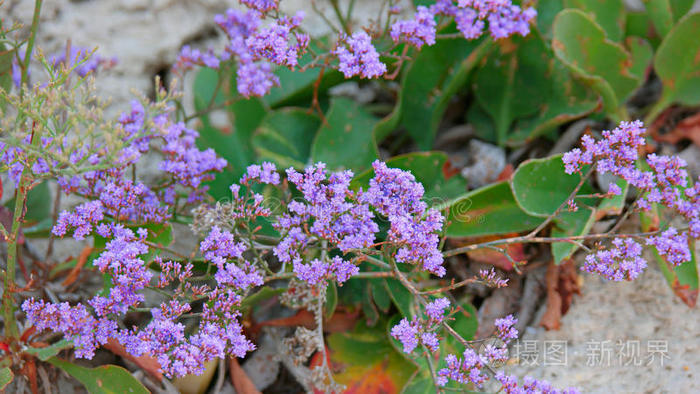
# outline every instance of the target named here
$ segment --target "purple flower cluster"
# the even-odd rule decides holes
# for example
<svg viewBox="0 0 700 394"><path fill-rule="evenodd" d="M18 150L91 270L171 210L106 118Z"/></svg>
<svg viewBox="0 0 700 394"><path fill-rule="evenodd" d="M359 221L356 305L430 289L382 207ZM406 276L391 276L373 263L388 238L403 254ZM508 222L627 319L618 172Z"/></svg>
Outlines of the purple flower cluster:
<svg viewBox="0 0 700 394"><path fill-rule="evenodd" d="M256 347L242 335L242 327L238 321L241 297L238 293L262 284L262 276L248 263L240 260L241 251L226 249L232 242L225 232L215 231L203 242L202 249L208 257L213 258L218 268L215 278L218 285L211 290L205 286L196 288L186 281L192 274L192 264L182 265L171 261L153 260L160 265L162 271L158 286L165 287L176 278L183 284L175 293L174 297L185 297L185 291L197 296L206 295L210 301L203 306L202 319L199 330L196 334L186 337L185 326L177 321L182 314L190 311L190 305L177 302L175 298L151 310L153 318L144 328L119 328L112 316L122 316L132 307L137 307L145 298L140 292L148 284L152 276L141 256L150 251L144 242L147 230L139 229L136 234L120 225L104 226L99 231L104 235L114 237L94 263L101 271L110 274L113 284L108 296L97 295L88 301L97 318L82 303L72 307L66 303L52 304L30 299L23 303L22 308L27 315L28 322L36 327L39 331L49 329L63 333L75 343L77 357L92 358L97 347L104 344L111 338L118 340L130 354L137 357L148 354L157 358L166 376L181 376L192 373L201 374L207 361L232 355L241 357ZM229 262L228 257L237 257L238 262Z"/></svg>
<svg viewBox="0 0 700 394"><path fill-rule="evenodd" d="M437 371L437 382L440 386L444 386L451 380L463 384L471 383L480 388L488 378L482 371L485 364L485 359L470 348L465 348L461 358L449 353L445 358L447 366Z"/></svg>
<svg viewBox="0 0 700 394"><path fill-rule="evenodd" d="M513 339L517 339L518 332L513 326L518 322L511 314L505 317L496 320L494 324L496 328L496 337L503 342L499 347L489 343L484 349L483 354L479 354L471 348L467 347L460 358L452 354L446 355L445 360L447 366L437 371L438 379L437 383L443 386L447 384L449 380L464 384L471 383L480 388L488 378L486 375L482 374L482 370L488 362L504 362L508 360L507 346Z"/></svg>
<svg viewBox="0 0 700 394"><path fill-rule="evenodd" d="M240 0L240 2L250 8L259 11L257 12L265 13L278 8L278 0Z"/></svg>
<svg viewBox="0 0 700 394"><path fill-rule="evenodd" d="M295 262L295 267L301 263L301 252L311 242L326 241L330 248L338 247L342 252L369 247L373 244L378 227L367 204L358 203L356 193L348 189L353 175L351 171L337 172L328 176L324 164L319 163L300 173L292 168L287 170L287 179L303 194L303 201L293 201L288 204L288 213L281 215L273 226L284 235L280 243L275 247L274 252L281 262Z"/></svg>
<svg viewBox="0 0 700 394"><path fill-rule="evenodd" d="M435 44L436 28L435 16L430 9L424 6L418 6L413 20L398 21L392 25L390 34L392 39L395 43L404 42L409 43L417 48L421 48L424 44L431 45Z"/></svg>
<svg viewBox="0 0 700 394"><path fill-rule="evenodd" d="M505 374L502 370L495 374L495 379L499 381L502 385L501 391L507 394L539 394L543 393L552 394L577 394L581 392L573 387L562 390L559 390L552 387L550 383L544 380L540 381L530 377L525 377L522 387L518 386L517 379L515 376Z"/></svg>
<svg viewBox="0 0 700 394"><path fill-rule="evenodd" d="M437 335L433 332L428 331L429 329L424 323L415 318L410 321L404 317L400 322L391 329L391 335L402 343L403 349L404 352L409 354L413 352L415 348L422 344L432 351L434 352L439 350L439 341Z"/></svg>
<svg viewBox="0 0 700 394"><path fill-rule="evenodd" d="M362 78L370 79L379 77L386 73L387 69L385 64L380 61L379 54L371 42L371 38L365 31L360 31L353 34L349 37L345 36L340 39L332 53L338 57L339 61L338 69L348 78L358 75Z"/></svg>
<svg viewBox="0 0 700 394"><path fill-rule="evenodd" d="M359 268L350 262L343 260L340 256L335 256L328 261L323 261L319 259L314 259L308 264L304 264L299 260L295 260L292 268L299 279L307 282L312 285L316 285L323 280L334 280L341 284L359 272Z"/></svg>
<svg viewBox="0 0 700 394"><path fill-rule="evenodd" d="M604 131L602 140L597 141L587 135L582 138L581 149L577 148L563 155L566 173L581 172L582 166L595 164L595 170L602 174L611 173L625 180L640 190L642 194L636 205L643 210L650 210L653 204L659 204L677 212L689 222L689 234L695 238L700 237L700 199L698 186L688 187L687 163L680 158L650 154L645 158L650 171L637 168L639 153L645 144L644 136L645 130L641 121L621 122L619 126L611 131ZM633 241L616 241L610 253L600 251L588 258L583 269L590 272L596 272L611 280L634 279L647 266L641 257L641 247ZM686 233L680 234L675 228L670 228L660 235L649 238L646 244L655 246L660 254L668 259L672 264L677 265L690 260L690 254ZM619 187L610 187L609 193L616 194L620 193Z"/></svg>
<svg viewBox="0 0 700 394"><path fill-rule="evenodd" d="M440 345L439 340L435 332L444 319L445 310L450 307L450 301L446 298L439 298L426 304L425 311L428 319L419 319L415 317L410 321L405 318L392 328L391 335L402 343L403 351L410 354L421 344L432 351L438 351Z"/></svg>
<svg viewBox="0 0 700 394"><path fill-rule="evenodd" d="M217 56L211 50L205 53L183 46L174 68L177 72L182 72L196 65L202 65L218 69L220 61L235 59L237 63L237 88L239 93L246 97L266 95L272 87L279 85L279 78L273 73L271 63L292 69L298 65L298 58L305 52L309 42L309 35L296 32L304 17L303 12L299 12L293 17L280 17L265 28L261 28L261 21L265 13L278 8L278 2L271 0L242 0L241 2L250 8L247 12L229 9L222 15L216 15L215 22L228 36L228 42L223 53Z"/></svg>
<svg viewBox="0 0 700 394"><path fill-rule="evenodd" d="M491 36L496 39L505 38L515 34L526 36L530 30L530 22L536 17L536 10L532 7L522 9L508 0L459 0L456 5L453 0L438 0L429 7L419 6L412 20L395 22L391 29L391 37L395 43L405 42L419 48L426 44L431 45L435 44L436 28L435 17L440 16L453 17L458 29L466 39L473 40L483 35L488 21L488 30Z"/></svg>
<svg viewBox="0 0 700 394"><path fill-rule="evenodd" d="M410 172L389 168L382 162L376 160L373 164L375 176L370 182L370 187L360 197L360 201L371 205L380 213L388 218L391 224L388 239L399 247L394 257L398 262L422 265L424 269L438 276L444 276L445 272L442 254L438 248L439 244L439 237L437 233L441 229L444 218L436 209L428 209L426 202L420 201L424 193L423 187Z"/></svg>
<svg viewBox="0 0 700 394"><path fill-rule="evenodd" d="M91 55L89 50L86 48L70 46L70 50L59 52L49 57L49 62L55 69L62 65L67 69L72 70L81 77L86 77L89 73L94 72L100 67L110 67L116 63L116 58L109 59L105 59L96 54Z"/></svg>
<svg viewBox="0 0 700 394"><path fill-rule="evenodd" d="M479 270L479 279L484 282L487 286L497 288L506 287L509 280L498 277L494 268L492 267L488 270Z"/></svg>
<svg viewBox="0 0 700 394"><path fill-rule="evenodd" d="M641 257L642 250L642 246L638 243L631 239L624 239L618 238L613 241L613 248L599 251L586 257L584 265L582 269L587 272L596 273L610 280L616 281L627 280L634 280L646 268L647 264L646 260Z"/></svg>

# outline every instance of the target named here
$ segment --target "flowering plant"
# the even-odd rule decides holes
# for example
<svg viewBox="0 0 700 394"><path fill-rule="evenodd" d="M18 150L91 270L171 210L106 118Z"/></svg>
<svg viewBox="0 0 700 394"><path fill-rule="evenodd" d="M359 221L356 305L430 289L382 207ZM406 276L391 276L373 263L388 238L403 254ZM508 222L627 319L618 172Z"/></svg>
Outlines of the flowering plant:
<svg viewBox="0 0 700 394"><path fill-rule="evenodd" d="M204 374L212 362L247 357L258 348L255 339L280 333L261 328L283 323L257 320L270 304L294 314L296 330L277 342L278 353L303 389L337 393L356 382L334 366L343 353L327 333L342 313L356 325L380 327L379 332L355 328L384 348L376 364L388 365L392 382L407 391L498 390L505 392L578 392L575 388L556 390L547 381L517 377L508 371L509 347L527 323L508 313L484 325L466 293L470 287L502 289L527 268L525 255L515 258L510 246L550 245L551 267L571 261L578 250L585 253L581 269L612 281L634 280L647 268L644 246L654 252L672 287L690 305L698 294L694 241L700 236L700 187L693 183L683 158L651 153L643 121L630 121L626 101L646 78L639 65L651 59L651 45L630 40L616 46L588 14L572 8L559 11L549 32L535 28L537 8L504 0L438 0L406 12L389 0L380 17L362 30L351 23L352 3L345 15L334 0L335 24L311 3L336 34L333 39L313 37L304 29L304 14L285 15L276 0L241 0L243 9L231 9L213 18L225 41L219 50L184 45L172 68L177 77L196 69L193 114L187 111L175 81L167 88L157 79L154 99L140 98L113 120L95 91L93 75L115 63L75 46L48 58L34 48L42 2L38 0L27 43L12 42L0 94L2 109L0 149L3 186L14 189L12 208L1 210L0 233L7 248L3 293L3 377L21 370L36 390L37 359L63 369L89 387L146 391L143 385L119 367L111 366L117 380L96 372L91 379L57 354L70 347L75 358L93 359L104 347L147 370L156 381ZM409 137L420 148L430 149L450 100L471 79L474 91L466 119L480 126L479 137L502 145L522 145L597 110L615 125L597 137L587 133L564 154L522 161L504 180L486 179L470 192L444 152L405 152ZM620 51L626 79L606 74L603 63L571 43L568 23L590 30L590 38ZM366 103L382 104L378 93L363 104L360 93L370 85L366 80L391 81L401 76L401 85L383 119ZM475 251L487 251L487 261L501 263L455 280L453 258L465 255L477 262ZM89 243L79 256L60 266L50 259L55 244L70 239ZM78 294L70 286L93 273L103 278L92 294ZM682 92L668 92L650 112L648 121L675 100L687 104ZM227 135L216 127L217 110L230 114L235 132ZM47 75L33 85L29 83L31 62L42 65ZM42 214L31 202L39 192L42 207L53 194L54 208ZM33 237L47 239L45 258L32 249ZM50 286L61 272L69 272L58 297ZM623 227L634 213L642 218L642 230ZM669 31L658 51L674 45L674 31ZM392 372L403 369L414 371L406 377ZM35 261L28 272L23 255ZM537 98L520 100L512 91ZM2 30L3 50L10 32ZM532 87L525 74L543 85Z"/></svg>

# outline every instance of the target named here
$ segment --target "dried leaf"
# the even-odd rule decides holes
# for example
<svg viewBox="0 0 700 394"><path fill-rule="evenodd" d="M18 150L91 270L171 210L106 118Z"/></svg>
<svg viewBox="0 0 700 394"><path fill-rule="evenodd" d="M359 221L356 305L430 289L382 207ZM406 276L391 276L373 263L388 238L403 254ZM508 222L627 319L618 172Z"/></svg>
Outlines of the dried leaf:
<svg viewBox="0 0 700 394"><path fill-rule="evenodd" d="M254 384L250 378L243 369L238 362L238 360L234 357L229 360L229 369L231 377L231 381L237 394L260 394L261 392L256 388Z"/></svg>
<svg viewBox="0 0 700 394"><path fill-rule="evenodd" d="M683 140L687 139L693 142L695 145L700 147L700 111L698 113L684 119L677 124L674 130L666 134L658 134L654 135L654 139L660 142L666 142L671 144L675 144Z"/></svg>
<svg viewBox="0 0 700 394"><path fill-rule="evenodd" d="M549 330L558 330L561 324L560 319L569 309L573 299L573 294L580 294L580 289L577 271L572 259L568 259L560 265L556 265L553 261L549 264L545 278L547 293L547 301L546 310L539 324Z"/></svg>
<svg viewBox="0 0 700 394"><path fill-rule="evenodd" d="M300 309L295 315L284 318L273 319L258 323L250 330L256 332L262 327L267 326L282 327L302 326L312 330L316 325L314 314L305 309ZM336 311L330 319L324 321L324 332L343 332L352 330L359 316L359 311L345 312Z"/></svg>
<svg viewBox="0 0 700 394"><path fill-rule="evenodd" d="M147 355L143 355L139 357L135 357L127 352L123 345L113 338L110 338L108 341L103 347L117 355L134 363L150 375L160 382L163 378L160 364L155 357Z"/></svg>
<svg viewBox="0 0 700 394"><path fill-rule="evenodd" d="M508 271L513 270L513 265L512 261L519 262L526 261L526 256L524 250L524 245L521 243L514 243L500 247L510 258L497 250L485 248L478 249L473 251L467 252L468 257L474 261L492 265L501 269ZM453 240L454 247L458 247L492 241L517 236L517 233L510 233L506 234Z"/></svg>
<svg viewBox="0 0 700 394"><path fill-rule="evenodd" d="M93 248L87 245L81 252L77 259L77 263L76 264L62 283L65 288L73 283L77 280L82 269L86 263L89 256L92 252Z"/></svg>

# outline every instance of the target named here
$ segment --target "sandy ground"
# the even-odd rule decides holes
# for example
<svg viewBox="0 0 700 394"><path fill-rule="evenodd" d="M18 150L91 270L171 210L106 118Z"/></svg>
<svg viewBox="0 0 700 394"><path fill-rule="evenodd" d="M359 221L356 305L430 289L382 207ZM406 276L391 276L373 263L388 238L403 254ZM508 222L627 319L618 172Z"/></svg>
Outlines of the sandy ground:
<svg viewBox="0 0 700 394"><path fill-rule="evenodd" d="M700 392L700 315L697 307L691 310L674 296L656 268L652 267L634 283L606 283L596 277L585 276L582 296L576 298L570 311L563 319L561 330L547 332L540 328L529 327L521 340L520 358L531 360L534 365L511 367L512 372L548 379L560 387L575 385L585 392L608 393L614 392L685 393ZM156 0L82 1L52 0L45 3L42 23L38 44L48 52L59 50L71 38L73 45L98 47L100 54L107 57L116 56L120 61L111 72L97 76L100 90L113 98L113 110L121 112L132 97L131 90L149 93L155 73L169 68L182 44L217 45L212 20L213 16L238 2L232 1L200 0ZM25 22L30 20L33 4L30 0L6 0L0 12ZM308 23L316 33L322 31L320 20L307 9ZM308 8L309 1L283 1L286 9L297 9L301 3ZM368 1L367 16L375 16L378 2ZM356 10L364 9L359 1Z"/></svg>

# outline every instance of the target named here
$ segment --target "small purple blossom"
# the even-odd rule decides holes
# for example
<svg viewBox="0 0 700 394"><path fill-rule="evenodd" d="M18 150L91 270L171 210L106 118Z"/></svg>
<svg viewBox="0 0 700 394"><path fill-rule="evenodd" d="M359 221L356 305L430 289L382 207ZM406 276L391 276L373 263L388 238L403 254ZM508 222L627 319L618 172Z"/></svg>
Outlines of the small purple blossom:
<svg viewBox="0 0 700 394"><path fill-rule="evenodd" d="M517 339L518 335L518 331L514 327L518 320L511 315L507 315L506 317L497 319L495 320L494 325L496 328L496 336L505 343L508 344L512 339Z"/></svg>
<svg viewBox="0 0 700 394"><path fill-rule="evenodd" d="M445 358L447 366L437 371L437 374L440 379L438 383L444 386L450 380L463 384L471 383L480 388L487 379L487 375L482 374L481 370L484 366L484 361L480 355L470 348L465 348L461 358L449 353Z"/></svg>
<svg viewBox="0 0 700 394"><path fill-rule="evenodd" d="M390 34L392 39L395 43L406 42L419 48L426 44L429 46L435 44L436 27L435 16L426 6L418 6L413 20L398 21L392 25Z"/></svg>
<svg viewBox="0 0 700 394"><path fill-rule="evenodd" d="M250 8L258 11L262 13L265 13L272 10L276 10L278 7L278 0L240 0L240 2Z"/></svg>
<svg viewBox="0 0 700 394"><path fill-rule="evenodd" d="M440 322L444 319L444 315L445 311L450 305L450 301L446 298L440 298L431 302L426 305L426 313L432 320L436 322Z"/></svg>
<svg viewBox="0 0 700 394"><path fill-rule="evenodd" d="M497 275L495 270L492 266L489 270L479 270L479 278L488 286L497 288L506 287L509 279L505 279L495 276Z"/></svg>
<svg viewBox="0 0 700 394"><path fill-rule="evenodd" d="M640 244L629 238L624 239L618 238L613 240L613 248L599 251L586 257L582 270L593 273L596 273L610 280L616 281L627 280L634 280L647 267L647 262L641 257L642 247Z"/></svg>
<svg viewBox="0 0 700 394"><path fill-rule="evenodd" d="M403 318L399 323L391 329L391 335L402 343L404 353L412 353L415 348L419 345L419 330L417 321L410 321L405 318Z"/></svg>
<svg viewBox="0 0 700 394"><path fill-rule="evenodd" d="M677 266L685 262L690 261L692 257L689 249L688 236L684 233L680 233L674 228L672 227L657 236L652 236L647 239L647 244L655 247L660 255L664 257L675 266Z"/></svg>
<svg viewBox="0 0 700 394"><path fill-rule="evenodd" d="M348 78L358 75L362 78L376 78L386 73L387 69L385 64L380 61L378 53L371 42L371 37L363 31L359 31L354 33L351 37L343 37L332 52L339 60L339 64L338 69Z"/></svg>

